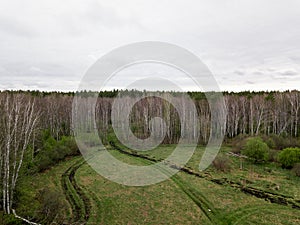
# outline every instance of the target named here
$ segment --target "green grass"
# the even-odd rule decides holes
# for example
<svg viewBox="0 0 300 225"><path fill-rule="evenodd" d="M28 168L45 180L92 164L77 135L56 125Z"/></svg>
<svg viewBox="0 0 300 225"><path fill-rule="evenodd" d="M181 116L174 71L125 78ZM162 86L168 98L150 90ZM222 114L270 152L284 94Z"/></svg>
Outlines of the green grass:
<svg viewBox="0 0 300 225"><path fill-rule="evenodd" d="M284 224L300 224L300 210L287 206L271 203L260 198L244 193L238 188L234 188L229 185L219 185L209 180L224 178L234 182L238 182L244 185L277 194L289 196L300 201L300 179L292 175L288 170L282 169L275 164L254 165L244 160L242 170L240 170L240 160L230 156L232 163L230 172L222 173L211 167L202 173L208 178L200 178L181 171L167 180L158 184L142 187L130 187L114 183L104 178L98 174L86 163L79 167L75 174L76 181L84 193L89 199L91 206L88 224L192 224L271 224L275 225ZM32 216L39 206L34 197L40 188L48 186L64 194L61 185L61 175L82 157L75 158L62 162L50 170L32 177L21 180L22 194L16 211L23 216ZM151 151L137 153L158 160L166 158L174 149L176 145L169 145L159 147ZM124 154L111 148L110 153L118 159L129 164L146 165L154 163L148 160ZM198 147L187 166L197 172L200 160L204 151L204 147ZM68 209L65 213L66 220L70 221L72 214L72 206L65 200L66 205ZM230 147L222 147L220 154L225 154L230 151ZM80 204L81 200L73 190L74 197ZM265 167L271 168L271 172L267 172ZM280 186L279 190L274 189L275 185Z"/></svg>
<svg viewBox="0 0 300 225"><path fill-rule="evenodd" d="M245 160L242 161L243 167L242 171L240 168L240 159L234 157L230 157L231 161L232 161L231 165L232 169L231 169L230 173L222 173L215 170L211 165L205 172L210 174L216 178L227 178L239 182L245 182L249 181L252 183L247 185L255 187L276 193L285 195L290 196L300 201L300 178L293 175L290 170L282 169L279 164L274 163L254 164ZM159 159L164 158L169 155L174 148L173 146L160 146L152 152L140 153L148 156L152 158ZM189 161L186 166L198 171L199 163L204 152L205 148L199 145L195 151L193 157ZM220 155L224 155L232 149L226 146L221 148ZM271 169L271 172L266 171L266 168ZM275 186L279 186L278 190L275 189Z"/></svg>
<svg viewBox="0 0 300 225"><path fill-rule="evenodd" d="M61 184L61 177L64 172L81 157L75 157L61 162L57 165L48 170L41 173L38 173L32 176L26 176L22 177L19 181L18 198L17 213L25 218L29 218L34 219L38 217L39 211L41 207L37 199L37 195L39 191L48 186L51 190L55 190L63 196L64 194ZM67 209L62 212L67 221L71 216L71 207L67 200L63 198L63 201Z"/></svg>
<svg viewBox="0 0 300 225"><path fill-rule="evenodd" d="M203 212L197 207L195 207L193 201L180 189L176 185L173 181L168 180L155 185L143 187L131 187L120 185L107 180L99 175L86 164L81 167L76 175L79 184L86 187L85 188L89 194L93 196L94 206L100 206L92 208L93 214L89 222L98 224L184 224L209 224L208 220ZM114 156L118 155L118 158L128 162L140 161L140 160L121 154L116 151L113 151Z"/></svg>

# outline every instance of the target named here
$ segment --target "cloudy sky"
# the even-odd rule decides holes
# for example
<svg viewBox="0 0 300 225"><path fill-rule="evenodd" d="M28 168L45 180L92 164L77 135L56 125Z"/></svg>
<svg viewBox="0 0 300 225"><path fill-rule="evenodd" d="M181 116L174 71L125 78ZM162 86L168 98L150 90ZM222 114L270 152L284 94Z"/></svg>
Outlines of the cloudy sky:
<svg viewBox="0 0 300 225"><path fill-rule="evenodd" d="M191 0L183 1L149 0L145 1L139 0L66 0L62 1L56 0L2 0L0 10L0 89L32 89L65 91L76 90L81 79L88 69L99 57L120 46L135 42L150 40L167 42L178 45L189 50L198 56L210 69L222 90L277 90L300 89L300 0L294 0ZM140 67L127 71L110 83L117 88L126 80L130 79L145 71L158 74L171 72L155 66L150 69Z"/></svg>

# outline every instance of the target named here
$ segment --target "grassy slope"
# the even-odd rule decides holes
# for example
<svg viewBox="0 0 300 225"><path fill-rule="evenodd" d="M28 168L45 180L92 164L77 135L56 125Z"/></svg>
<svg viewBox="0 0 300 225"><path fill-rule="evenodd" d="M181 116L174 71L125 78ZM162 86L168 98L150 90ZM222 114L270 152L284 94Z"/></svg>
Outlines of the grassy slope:
<svg viewBox="0 0 300 225"><path fill-rule="evenodd" d="M37 175L24 177L20 181L19 186L23 188L19 189L21 190L19 202L17 209L17 213L25 218L33 218L36 212L38 212L40 206L36 198L37 192L45 187L48 187L59 192L64 196L64 193L62 189L61 181L61 177L64 172L77 161L80 157L73 157L75 158L68 159L60 163L49 170L45 171L46 172L35 174ZM65 210L64 214L67 221L71 214L71 208L69 204L65 198L64 201L67 210Z"/></svg>
<svg viewBox="0 0 300 225"><path fill-rule="evenodd" d="M212 224L298 224L300 221L299 210L290 207L273 204L250 195L245 194L238 190L228 186L221 186L200 178L186 174L181 172L170 180L164 182L160 184L148 187L135 188L118 185L104 179L93 172L87 165L79 169L77 176L79 183L86 186L88 191L97 199L100 209L99 211L95 210L94 220L106 224L157 224L162 223L161 219L164 218L164 223L180 224L184 223L191 224L209 224L208 217L202 214L214 212ZM227 177L234 180L242 179L240 173L244 173L248 177L249 172L247 168L250 164L245 163L245 171L237 171L230 174L223 174L217 173L212 169L208 169L212 176ZM282 177L290 177L287 171L279 169L265 176L266 180L273 176L273 182L281 181ZM128 163L139 164L144 160L138 159L113 151L114 156ZM162 155L167 156L173 147L168 146L157 150L152 153L154 157L158 158ZM203 149L198 150L188 166L196 168L199 162L199 158ZM293 179L284 184L289 188L296 189L300 183L297 179ZM251 171L262 172L262 166L251 166ZM153 204L157 206L155 207L146 208L147 213L143 213L144 206ZM265 186L260 186L261 182L256 182L255 179L253 185L263 189ZM201 209L200 218L195 214L195 208ZM239 161L233 160L235 168L239 166ZM201 207L201 200L207 203ZM174 187L166 191L165 187ZM192 196L185 192L187 190L191 192ZM278 192L289 192L286 190L280 190ZM206 208L207 204L210 208L210 211ZM199 199L200 206L196 204ZM152 156L148 151L147 155ZM142 193L143 198L139 199ZM163 192L164 195L158 194ZM161 207L159 211L157 207ZM225 148L224 151L229 150Z"/></svg>
<svg viewBox="0 0 300 225"><path fill-rule="evenodd" d="M290 207L273 204L242 192L229 186L221 186L204 179L180 172L169 180L158 184L145 187L128 187L113 183L100 176L85 163L77 171L75 175L77 182L90 199L92 206L88 224L215 224L300 224L300 211ZM244 164L244 170L239 170L239 160L232 158L233 164L233 169L231 173L220 173L211 168L207 170L211 176L218 178L223 177L236 181L250 181L247 185L291 196L299 200L300 193L299 186L300 180L292 176L288 171L277 168L272 165L266 165L274 169L269 173L263 170L265 166L254 166L246 162ZM20 184L23 188L20 203L17 209L18 214L32 216L37 209L38 205L35 199L35 195L39 189L48 186L63 193L61 186L61 175L81 157L76 157L59 164L52 169L41 174L23 179ZM113 149L112 154L124 162L141 165L148 165L149 161L122 154ZM168 156L174 146L163 146L151 152L145 152L149 157L162 158ZM199 148L187 165L196 170L204 148ZM71 217L71 206L66 202L68 209L65 213L67 219ZM279 184L280 190L273 190L274 184ZM223 148L221 154L229 150L228 148Z"/></svg>
<svg viewBox="0 0 300 225"><path fill-rule="evenodd" d="M300 178L295 176L288 170L280 168L280 166L273 163L262 164L254 165L252 163L245 160L242 162L243 166L243 170L240 170L240 159L234 157L230 157L232 164L231 163L232 169L230 173L221 173L215 170L211 167L206 170L206 172L210 173L213 177L218 178L225 177L232 180L240 182L245 182L249 181L252 183L247 183L247 185L274 192L275 193L287 195L300 200ZM165 147L160 147L150 152L140 153L138 154L143 154L152 158L160 159L168 156L175 146L170 145ZM194 155L187 164L187 166L197 171L201 157L204 151L204 147L198 147L195 151ZM222 147L219 154L224 155L231 150L230 147ZM272 171L270 172L266 171L266 167ZM275 189L275 186L279 186L278 190Z"/></svg>
<svg viewBox="0 0 300 225"><path fill-rule="evenodd" d="M197 207L196 207L191 199L171 181L167 181L154 185L143 187L128 187L111 182L102 177L95 172L86 164L79 169L76 175L79 184L84 185L94 202L94 206L92 209L92 215L89 222L98 224L210 224L204 213ZM135 161L136 159L125 156L115 151L111 153L126 161Z"/></svg>

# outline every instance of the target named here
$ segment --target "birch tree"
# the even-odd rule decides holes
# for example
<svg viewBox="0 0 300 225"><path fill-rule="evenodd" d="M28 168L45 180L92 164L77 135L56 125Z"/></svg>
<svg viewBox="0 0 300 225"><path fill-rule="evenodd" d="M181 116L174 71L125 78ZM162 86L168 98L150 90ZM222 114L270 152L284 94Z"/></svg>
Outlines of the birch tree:
<svg viewBox="0 0 300 225"><path fill-rule="evenodd" d="M14 197L14 193L25 153L31 140L33 132L38 120L38 113L35 108L35 104L33 98L22 94L16 94L6 93L1 96L0 104L2 109L1 118L1 131L0 129L1 137L0 149L1 155L1 170L0 174L2 174L1 178L2 186L2 206L5 213L10 214L12 211Z"/></svg>

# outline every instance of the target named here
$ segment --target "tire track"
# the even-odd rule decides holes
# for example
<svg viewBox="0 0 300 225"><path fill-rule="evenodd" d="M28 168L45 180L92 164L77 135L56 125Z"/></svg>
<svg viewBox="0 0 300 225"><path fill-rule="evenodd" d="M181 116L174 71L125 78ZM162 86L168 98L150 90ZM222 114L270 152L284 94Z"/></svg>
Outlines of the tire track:
<svg viewBox="0 0 300 225"><path fill-rule="evenodd" d="M192 187L181 179L177 174L173 175L169 174L169 173L165 168L158 166L157 167L159 170L167 175L170 175L170 179L186 194L188 198L192 200L200 209L212 224L224 224L219 219L219 213L212 205L199 191ZM124 150L119 147L120 146L114 145L116 144L112 142L110 143L113 148L121 153L141 159L145 162L146 161L148 161L147 165L148 164L153 164L153 162L157 162L158 160L150 158L146 156L140 155L136 153L132 153Z"/></svg>
<svg viewBox="0 0 300 225"><path fill-rule="evenodd" d="M170 165L171 167L176 168L187 174L195 176L201 178L219 185L228 185L233 188L238 189L242 192L265 200L271 203L291 207L299 210L300 206L299 202L295 201L292 197L261 190L256 188L250 187L246 187L240 183L236 182L230 180L225 178L215 179L208 174L201 174L187 167L179 168L174 165ZM235 212L233 216L225 216L220 212L213 207L200 192L186 183L176 174L170 177L182 191L183 190L197 205L207 217L213 224L236 224L239 220L236 221L235 215L240 214L239 210ZM135 152L131 151L124 150L113 142L110 142L111 146L115 149L124 154L142 159L147 160L152 163L155 163L161 161L144 155L141 155ZM253 213L250 212L257 210L253 208L247 208L243 217L246 217ZM158 168L162 171L163 171L163 168Z"/></svg>
<svg viewBox="0 0 300 225"><path fill-rule="evenodd" d="M262 207L261 205L257 205L255 206L247 206L241 209L227 217L225 218L230 221L231 221L230 225L237 225L242 223L240 222L246 221L250 216L262 214L264 215L269 214L274 215L274 209L266 207ZM281 210L280 215L280 216L284 216L283 215L290 219L292 218L296 220L300 220L298 216L291 217L291 215L286 212L282 212ZM287 221L288 220L283 219L284 223L288 225L294 225L295 223Z"/></svg>
<svg viewBox="0 0 300 225"><path fill-rule="evenodd" d="M248 187L238 182L230 180L226 178L213 178L211 175L207 174L202 174L191 169L192 168L184 167L180 168L175 165L170 165L171 167L176 168L188 174L201 178L206 179L206 180L222 186L227 185L233 188L238 189L244 193L247 194L254 196L258 198L263 199L269 202L281 205L287 206L300 210L300 201L295 200L293 197L264 190L252 187ZM111 142L112 147L116 148L116 149L125 153L126 154L130 155L144 159L154 162L158 162L162 160L160 160L151 158L147 156L141 155L135 152L127 151L123 150L118 146L114 144L116 143Z"/></svg>
<svg viewBox="0 0 300 225"><path fill-rule="evenodd" d="M66 170L62 175L61 180L62 187L65 195L66 195L67 200L70 204L72 209L71 224L75 225L76 224L86 224L89 218L91 209L91 204L90 200L79 185L77 183L75 178L75 174L78 168L82 166L85 162L85 160L81 159L80 159Z"/></svg>

